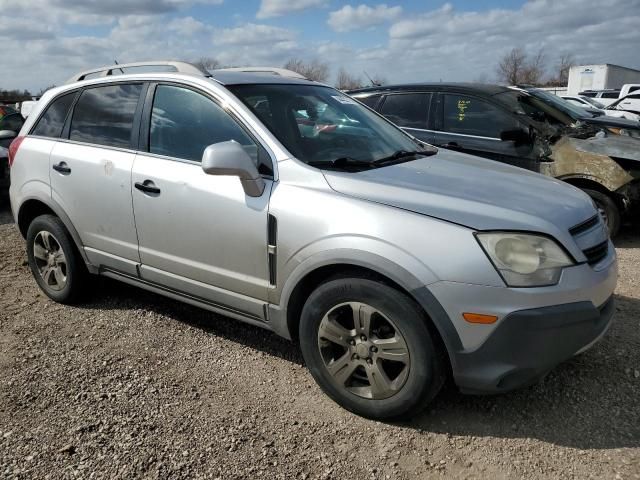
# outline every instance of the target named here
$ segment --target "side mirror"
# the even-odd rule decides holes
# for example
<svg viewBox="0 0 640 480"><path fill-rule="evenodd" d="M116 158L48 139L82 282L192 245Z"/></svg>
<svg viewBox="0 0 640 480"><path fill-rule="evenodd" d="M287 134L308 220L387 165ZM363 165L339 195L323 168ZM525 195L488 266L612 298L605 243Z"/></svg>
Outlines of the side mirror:
<svg viewBox="0 0 640 480"><path fill-rule="evenodd" d="M202 168L204 172L210 175L220 175L235 176L239 177L244 190L247 195L253 197L257 197L261 196L265 188L265 183L252 159L239 143L232 141L225 141L208 146L203 153L202 162Z"/></svg>
<svg viewBox="0 0 640 480"><path fill-rule="evenodd" d="M524 130L520 129L515 129L513 130L508 130L501 132L500 137L501 141L513 141L517 145L521 145L530 143L531 141L529 133Z"/></svg>
<svg viewBox="0 0 640 480"><path fill-rule="evenodd" d="M17 133L11 130L0 130L0 140L13 139L17 137Z"/></svg>

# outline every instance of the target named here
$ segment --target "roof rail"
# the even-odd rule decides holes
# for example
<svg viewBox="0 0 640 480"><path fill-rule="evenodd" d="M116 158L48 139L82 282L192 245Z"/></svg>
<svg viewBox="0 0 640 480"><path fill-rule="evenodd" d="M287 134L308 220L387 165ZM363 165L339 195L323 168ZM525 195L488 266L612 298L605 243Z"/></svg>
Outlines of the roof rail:
<svg viewBox="0 0 640 480"><path fill-rule="evenodd" d="M192 74L200 76L210 76L209 72L200 67L186 62L178 61L149 61L147 62L137 62L122 64L117 64L89 70L81 72L73 76L66 82L67 84L76 82L90 78L99 78L113 75L113 72L119 70L123 72L125 68L152 67L171 67L175 72Z"/></svg>
<svg viewBox="0 0 640 480"><path fill-rule="evenodd" d="M301 74L297 72L290 70L282 68L272 67L231 67L227 68L223 68L210 71L213 76L217 72L242 72L247 73L268 74L291 78L301 79L308 80L308 78Z"/></svg>

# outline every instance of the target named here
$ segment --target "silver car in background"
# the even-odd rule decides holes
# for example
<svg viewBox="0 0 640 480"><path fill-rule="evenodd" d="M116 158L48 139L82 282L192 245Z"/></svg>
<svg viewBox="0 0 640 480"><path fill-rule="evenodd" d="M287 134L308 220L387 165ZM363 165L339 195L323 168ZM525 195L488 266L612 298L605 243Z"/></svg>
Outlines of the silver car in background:
<svg viewBox="0 0 640 480"><path fill-rule="evenodd" d="M46 92L10 149L12 210L19 230L26 239L29 265L38 284L50 298L63 303L79 301L90 274L100 274L255 325L299 342L307 366L322 389L343 407L370 418L387 419L416 414L437 394L449 374L463 392L501 392L532 383L562 361L589 347L605 333L612 318L617 269L615 252L602 221L587 194L562 182L503 164L435 148L416 140L371 110L333 88L275 71L202 71L188 64L167 61L160 66L173 71L130 73L137 65L119 65L77 75L69 84Z"/></svg>

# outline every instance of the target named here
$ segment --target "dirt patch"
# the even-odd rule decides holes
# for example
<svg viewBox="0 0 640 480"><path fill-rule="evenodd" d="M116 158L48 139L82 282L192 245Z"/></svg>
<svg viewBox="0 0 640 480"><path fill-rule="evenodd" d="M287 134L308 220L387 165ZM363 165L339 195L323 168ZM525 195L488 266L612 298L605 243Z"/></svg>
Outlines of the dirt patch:
<svg viewBox="0 0 640 480"><path fill-rule="evenodd" d="M297 347L273 334L115 282L97 279L93 297L79 307L60 306L41 295L28 270L23 241L5 209L0 216L0 478L196 478L335 479L394 478L640 478L640 232L627 230L618 241L620 276L615 323L604 339L591 350L556 368L541 384L505 395L484 397L464 396L448 387L422 416L404 424L387 424L366 420L346 412L322 394L305 369Z"/></svg>

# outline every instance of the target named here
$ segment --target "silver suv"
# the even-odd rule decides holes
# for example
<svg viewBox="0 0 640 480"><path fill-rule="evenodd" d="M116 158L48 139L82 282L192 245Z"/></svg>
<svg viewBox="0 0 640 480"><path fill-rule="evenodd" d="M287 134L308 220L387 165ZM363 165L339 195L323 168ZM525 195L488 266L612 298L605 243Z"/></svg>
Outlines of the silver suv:
<svg viewBox="0 0 640 480"><path fill-rule="evenodd" d="M47 91L10 149L12 210L20 231L26 239L29 265L38 284L50 298L63 303L78 301L90 274L102 275L256 325L299 342L307 366L322 389L341 406L364 416L382 419L414 415L433 398L450 375L463 392L500 392L532 383L562 361L588 348L606 332L612 317L617 271L615 252L602 221L588 196L572 186L522 169L434 147L418 141L360 103L330 87L290 76L285 72L201 71L189 64L167 63L173 72L130 73L134 67L123 65L78 75L72 83Z"/></svg>

